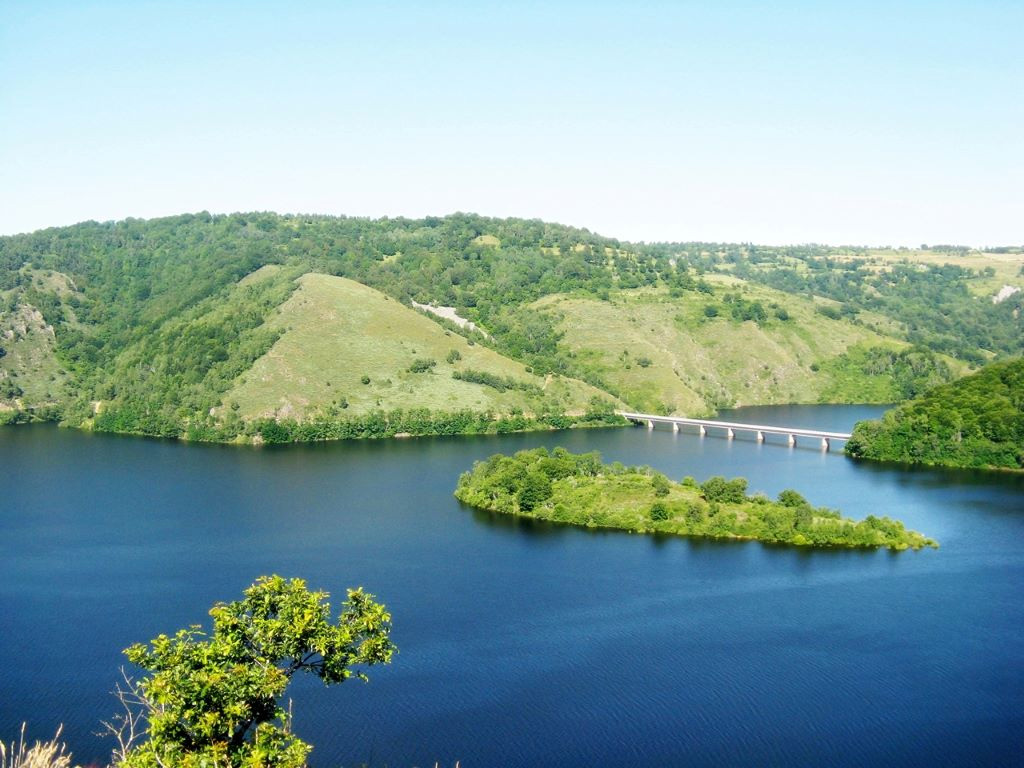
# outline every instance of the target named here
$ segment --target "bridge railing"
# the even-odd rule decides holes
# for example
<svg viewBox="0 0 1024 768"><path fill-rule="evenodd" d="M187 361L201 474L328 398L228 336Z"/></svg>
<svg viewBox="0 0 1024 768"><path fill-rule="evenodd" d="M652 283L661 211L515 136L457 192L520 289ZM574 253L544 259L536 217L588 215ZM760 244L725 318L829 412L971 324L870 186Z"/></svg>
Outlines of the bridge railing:
<svg viewBox="0 0 1024 768"><path fill-rule="evenodd" d="M731 439L736 431L755 432L759 441L763 441L765 434L784 435L788 437L790 445L795 445L797 437L821 438L823 448L828 449L832 440L847 441L852 434L838 432L797 427L789 427L773 425L763 425L705 419L656 415L622 411L617 411L618 414L634 422L645 423L652 429L655 423L671 424L676 431L683 425L699 427L701 436L706 434L707 428L716 428L725 430L727 437Z"/></svg>

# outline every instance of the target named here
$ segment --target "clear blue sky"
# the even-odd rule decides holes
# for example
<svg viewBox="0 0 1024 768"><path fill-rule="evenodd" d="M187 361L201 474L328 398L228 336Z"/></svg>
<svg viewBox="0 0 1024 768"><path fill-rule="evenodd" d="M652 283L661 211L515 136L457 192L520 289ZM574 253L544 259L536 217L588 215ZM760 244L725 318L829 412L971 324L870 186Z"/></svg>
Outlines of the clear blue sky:
<svg viewBox="0 0 1024 768"><path fill-rule="evenodd" d="M157 216L190 211L266 210L377 216L442 214L458 210L560 221L625 239L886 244L1024 244L1024 2L556 2L497 3L363 2L0 2L0 234L83 221Z"/></svg>

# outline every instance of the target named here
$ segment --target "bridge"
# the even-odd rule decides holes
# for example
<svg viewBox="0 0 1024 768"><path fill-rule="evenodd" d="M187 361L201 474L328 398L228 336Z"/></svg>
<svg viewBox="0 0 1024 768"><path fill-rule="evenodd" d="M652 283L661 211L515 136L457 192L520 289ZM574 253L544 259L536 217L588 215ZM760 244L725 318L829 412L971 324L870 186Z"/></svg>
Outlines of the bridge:
<svg viewBox="0 0 1024 768"><path fill-rule="evenodd" d="M646 424L648 429L653 430L656 424L671 425L674 433L678 433L683 426L696 426L700 435L705 437L710 429L722 430L728 439L734 439L736 432L746 432L755 433L757 442L765 442L765 435L769 434L786 436L790 446L796 446L798 438L820 439L821 449L828 451L832 440L845 441L851 437L851 433L843 433L803 428L759 425L711 420L616 411L619 415L637 424Z"/></svg>

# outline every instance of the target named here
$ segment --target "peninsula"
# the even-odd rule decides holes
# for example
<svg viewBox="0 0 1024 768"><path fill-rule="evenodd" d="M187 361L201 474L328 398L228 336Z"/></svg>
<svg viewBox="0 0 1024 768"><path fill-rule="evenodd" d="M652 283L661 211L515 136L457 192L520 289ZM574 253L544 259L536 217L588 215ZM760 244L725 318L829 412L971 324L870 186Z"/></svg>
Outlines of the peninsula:
<svg viewBox="0 0 1024 768"><path fill-rule="evenodd" d="M845 448L847 454L855 458L880 461L967 468L1024 471L1024 357L988 365L977 372L952 383L937 387L886 412L882 419L859 422Z"/></svg>
<svg viewBox="0 0 1024 768"><path fill-rule="evenodd" d="M886 547L896 550L938 546L937 542L909 529L897 520L872 515L859 522L844 518L835 510L812 507L798 492L784 489L774 501L762 495L747 496L747 480L713 477L700 484L688 477L678 484L648 467L628 467L619 463L603 464L599 453L573 454L562 448L519 451L512 456L498 454L478 463L460 477L454 496L474 508L517 516L590 527L713 538L749 539L802 546L843 547Z"/></svg>

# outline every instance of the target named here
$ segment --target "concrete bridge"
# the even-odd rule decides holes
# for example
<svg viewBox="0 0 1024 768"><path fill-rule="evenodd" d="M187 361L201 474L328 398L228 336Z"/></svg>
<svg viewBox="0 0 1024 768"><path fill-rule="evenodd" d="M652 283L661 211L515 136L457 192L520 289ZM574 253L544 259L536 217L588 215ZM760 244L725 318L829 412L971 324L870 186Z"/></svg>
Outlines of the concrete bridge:
<svg viewBox="0 0 1024 768"><path fill-rule="evenodd" d="M802 428L759 425L719 421L617 411L618 414L637 424L646 424L647 428L653 430L656 424L671 425L674 433L679 433L681 426L696 426L701 436L705 436L709 429L722 430L728 439L733 439L736 432L748 432L755 433L758 442L764 442L766 435L770 434L787 436L789 446L796 446L798 438L820 439L821 448L827 451L832 440L846 441L851 437L851 433L842 433Z"/></svg>

